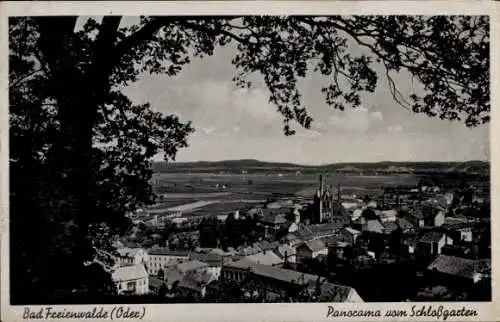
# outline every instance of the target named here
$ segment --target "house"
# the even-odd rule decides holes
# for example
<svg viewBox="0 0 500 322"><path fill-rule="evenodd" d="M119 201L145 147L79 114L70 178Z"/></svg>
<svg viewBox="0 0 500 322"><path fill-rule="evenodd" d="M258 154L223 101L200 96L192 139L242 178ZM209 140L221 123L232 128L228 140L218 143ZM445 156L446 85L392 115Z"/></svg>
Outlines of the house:
<svg viewBox="0 0 500 322"><path fill-rule="evenodd" d="M161 279L154 276L149 276L149 293L154 294L159 294L162 287L162 285L164 285L166 286L164 281Z"/></svg>
<svg viewBox="0 0 500 322"><path fill-rule="evenodd" d="M180 251L163 248L159 248L155 249L149 249L149 256L148 273L151 275L157 275L160 268L165 269L165 267L184 261L189 260L189 252L185 251Z"/></svg>
<svg viewBox="0 0 500 322"><path fill-rule="evenodd" d="M341 229L340 232L339 236L341 240L351 245L357 244L356 243L357 238L361 235L361 231L348 227Z"/></svg>
<svg viewBox="0 0 500 322"><path fill-rule="evenodd" d="M384 226L383 233L388 235L399 229L399 228L396 222L394 221L384 221L386 222L382 222L383 228Z"/></svg>
<svg viewBox="0 0 500 322"><path fill-rule="evenodd" d="M447 245L458 244L464 242L472 242L473 238L472 224L465 220L458 219L451 217L445 218L445 223L441 227L447 236Z"/></svg>
<svg viewBox="0 0 500 322"><path fill-rule="evenodd" d="M284 214L269 212L271 211L266 211L263 217L259 219L257 225L262 227L264 228L266 233L276 234L287 222L287 221Z"/></svg>
<svg viewBox="0 0 500 322"><path fill-rule="evenodd" d="M283 261L284 262L292 263L296 263L296 251L295 247L293 247L287 244L280 244L274 251Z"/></svg>
<svg viewBox="0 0 500 322"><path fill-rule="evenodd" d="M190 260L192 261L188 261L177 264L175 266L178 271L182 273L185 273L190 271L194 271L203 270L209 267L208 264L201 262L197 260Z"/></svg>
<svg viewBox="0 0 500 322"><path fill-rule="evenodd" d="M436 256L441 254L441 250L444 245L445 247L446 241L446 237L444 233L436 231L426 231L419 240L417 248L418 253L425 255L429 255Z"/></svg>
<svg viewBox="0 0 500 322"><path fill-rule="evenodd" d="M137 265L118 267L112 274L112 278L117 288L118 294L129 295L138 295L147 294L149 291L149 277L147 272L143 264L135 264Z"/></svg>
<svg viewBox="0 0 500 322"><path fill-rule="evenodd" d="M427 205L419 210L424 218L424 226L431 227L438 227L444 224L445 218L445 214L443 210L438 207L436 207L432 205Z"/></svg>
<svg viewBox="0 0 500 322"><path fill-rule="evenodd" d="M385 229L384 225L380 222L378 218L373 218L367 219L365 218L362 222L361 230L364 232L380 233L384 233Z"/></svg>
<svg viewBox="0 0 500 322"><path fill-rule="evenodd" d="M131 248L125 247L117 250L118 256L115 257L116 263L118 267L137 265L137 264L148 265L149 263L149 258L148 254L144 249L140 248Z"/></svg>
<svg viewBox="0 0 500 322"><path fill-rule="evenodd" d="M361 298L353 288L341 285L328 283L325 279L315 275L303 273L297 271L271 266L263 265L248 261L243 259L239 261L224 265L222 273L222 279L234 281L241 283L242 290L254 291L268 301L279 300L288 297L293 293L297 297L309 294L314 294L319 283L320 289L320 294L315 294L320 302L322 300L330 302L363 302Z"/></svg>
<svg viewBox="0 0 500 322"><path fill-rule="evenodd" d="M361 208L356 208L358 209L353 209L351 212L351 220L353 221L361 217L361 215L363 211L363 209Z"/></svg>
<svg viewBox="0 0 500 322"><path fill-rule="evenodd" d="M389 209L391 210L387 210L377 211L376 213L381 222L392 222L396 221L397 213L397 211L393 209Z"/></svg>
<svg viewBox="0 0 500 322"><path fill-rule="evenodd" d="M205 297L206 293L207 286L212 282L216 280L214 277L206 272L200 271L190 271L183 277L177 285L177 293L182 296L189 296L197 298L201 298Z"/></svg>
<svg viewBox="0 0 500 322"><path fill-rule="evenodd" d="M304 260L316 258L320 254L328 255L328 250L324 243L318 240L313 240L303 243L296 247L296 261L301 264Z"/></svg>
<svg viewBox="0 0 500 322"><path fill-rule="evenodd" d="M210 252L206 253L202 252L190 252L188 256L189 260L196 260L205 263L210 267L221 267L225 260L227 260L227 257L216 253Z"/></svg>
<svg viewBox="0 0 500 322"><path fill-rule="evenodd" d="M409 211L403 211L401 214L401 218L403 218L409 222L416 228L423 228L425 224L424 217L422 213L417 211L411 210Z"/></svg>
<svg viewBox="0 0 500 322"><path fill-rule="evenodd" d="M338 233L345 225L342 221L336 221L338 222L334 222L312 225L308 227L310 230L312 234L312 238L315 239L320 239L328 237L336 236Z"/></svg>
<svg viewBox="0 0 500 322"><path fill-rule="evenodd" d="M244 257L246 259L253 262L260 264L271 266L276 266L280 265L284 263L284 258L279 256L275 252L271 251L263 251L263 252L251 255Z"/></svg>
<svg viewBox="0 0 500 322"><path fill-rule="evenodd" d="M346 242L340 241L336 241L328 243L328 256L327 254L328 263L332 263L337 259L339 259L344 258L345 254L345 249L350 245Z"/></svg>
<svg viewBox="0 0 500 322"><path fill-rule="evenodd" d="M403 217L400 217L396 218L396 223L403 234L411 234L416 232L415 226L414 226L412 222L410 222L407 218Z"/></svg>
<svg viewBox="0 0 500 322"><path fill-rule="evenodd" d="M416 250L419 240L418 236L416 235L405 235L402 240L402 244L403 250L406 254L414 254Z"/></svg>
<svg viewBox="0 0 500 322"><path fill-rule="evenodd" d="M426 273L442 283L446 283L451 285L463 283L473 284L478 282L485 278L491 278L491 259L485 259L477 260L445 255L439 255L427 268Z"/></svg>

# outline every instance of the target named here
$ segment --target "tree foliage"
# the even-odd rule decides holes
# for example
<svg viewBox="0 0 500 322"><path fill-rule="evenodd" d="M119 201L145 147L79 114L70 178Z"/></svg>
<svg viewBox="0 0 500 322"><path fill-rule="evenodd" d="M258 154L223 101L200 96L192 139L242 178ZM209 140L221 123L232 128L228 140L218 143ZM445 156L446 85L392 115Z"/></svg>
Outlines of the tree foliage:
<svg viewBox="0 0 500 322"><path fill-rule="evenodd" d="M72 289L83 283L75 273L85 261L95 259L95 248L111 247L105 241L128 226L123 214L154 202L154 195L150 185L152 157L161 153L167 161L174 159L179 148L187 147L187 137L193 130L190 123L182 123L176 116L157 114L149 104L135 105L120 91L144 73L176 75L193 59L212 55L217 46L235 46L236 53L232 62L236 69L235 86L251 87L250 75L261 74L269 93L269 98L283 116L284 134L294 134L294 123L309 128L313 121L302 102L298 82L315 71L329 78L330 84L321 89L328 104L337 109L354 108L361 104L364 93L373 92L383 76L389 82L392 95L401 106L415 112L450 120L460 120L470 127L489 122L489 17L475 16L339 16L319 17L297 16L191 17L141 17L135 25L121 26L121 16L106 16L99 22L90 18L81 31L74 31L78 17L59 17L16 17L9 20L9 66L11 206L11 288L21 299L26 288L41 296L52 294L54 289ZM392 76L404 69L424 88L404 98L397 88ZM109 229L89 229L102 223ZM351 49L353 45L361 48L356 55ZM384 72L378 74L378 65Z"/></svg>

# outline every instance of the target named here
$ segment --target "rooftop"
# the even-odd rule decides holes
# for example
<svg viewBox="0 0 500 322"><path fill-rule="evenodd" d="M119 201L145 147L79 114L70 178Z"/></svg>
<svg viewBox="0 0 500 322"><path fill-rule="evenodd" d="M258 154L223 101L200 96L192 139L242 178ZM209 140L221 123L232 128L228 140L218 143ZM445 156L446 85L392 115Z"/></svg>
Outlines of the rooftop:
<svg viewBox="0 0 500 322"><path fill-rule="evenodd" d="M207 267L209 265L207 264L197 260L192 260L186 262L180 263L176 265L177 269L182 272L186 272L195 270Z"/></svg>
<svg viewBox="0 0 500 322"><path fill-rule="evenodd" d="M283 263L284 260L278 255L275 252L271 251L267 251L264 253L260 253L247 256L244 258L246 259L260 264L267 265L271 266L276 265Z"/></svg>
<svg viewBox="0 0 500 322"><path fill-rule="evenodd" d="M148 251L149 255L161 255L165 256L184 257L188 257L189 252L187 251L173 250L166 248L159 248L155 249L151 249Z"/></svg>
<svg viewBox="0 0 500 322"><path fill-rule="evenodd" d="M447 274L471 279L475 279L477 273L489 274L491 270L491 260L475 260L452 256L446 255L440 255L428 266L427 270L435 270L439 272Z"/></svg>
<svg viewBox="0 0 500 322"><path fill-rule="evenodd" d="M432 231L428 231L423 234L423 235L419 240L419 242L430 243L435 242L439 242L444 235L442 232Z"/></svg>
<svg viewBox="0 0 500 322"><path fill-rule="evenodd" d="M189 254L189 259L191 260L195 260L211 265L219 265L223 263L223 256L220 255L215 253L203 253L193 252Z"/></svg>
<svg viewBox="0 0 500 322"><path fill-rule="evenodd" d="M304 245L309 249L314 252L320 251L326 248L325 244L319 240L315 239L317 240L313 240L303 243L297 247Z"/></svg>
<svg viewBox="0 0 500 322"><path fill-rule="evenodd" d="M116 281L127 281L145 278L149 277L148 276L148 274L143 264L137 264L137 265L121 267L117 268L112 274L112 279Z"/></svg>
<svg viewBox="0 0 500 322"><path fill-rule="evenodd" d="M252 271L256 275L267 277L284 282L300 284L305 285L312 281L316 282L318 276L310 274L303 273L292 270L284 269L274 266L270 266L259 264L245 259L230 263L225 266L232 267Z"/></svg>

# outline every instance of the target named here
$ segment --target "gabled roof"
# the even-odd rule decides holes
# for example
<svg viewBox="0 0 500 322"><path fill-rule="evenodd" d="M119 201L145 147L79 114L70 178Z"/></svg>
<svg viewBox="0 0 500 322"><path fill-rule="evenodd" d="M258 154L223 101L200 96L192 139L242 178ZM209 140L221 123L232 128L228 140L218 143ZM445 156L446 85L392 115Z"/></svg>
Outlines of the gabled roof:
<svg viewBox="0 0 500 322"><path fill-rule="evenodd" d="M301 245L297 246L300 247L304 246L306 247L313 252L321 251L322 250L326 248L325 244L319 240L315 239L317 240L312 240L301 244Z"/></svg>
<svg viewBox="0 0 500 322"><path fill-rule="evenodd" d="M389 232L392 232L398 229L399 228L396 222L388 221L390 222L382 222L382 224L385 230Z"/></svg>
<svg viewBox="0 0 500 322"><path fill-rule="evenodd" d="M272 251L267 251L264 253L260 253L252 255L246 256L245 259L261 264L270 266L277 265L283 263L283 259L274 252Z"/></svg>
<svg viewBox="0 0 500 322"><path fill-rule="evenodd" d="M346 231L353 235L358 235L362 233L358 230L354 229L350 227L343 228L346 230Z"/></svg>
<svg viewBox="0 0 500 322"><path fill-rule="evenodd" d="M321 284L320 288L321 292L319 299L320 302L330 302L337 303L346 302L349 298L352 292L357 292L352 288L348 286L331 283L327 282L322 284Z"/></svg>
<svg viewBox="0 0 500 322"><path fill-rule="evenodd" d="M176 265L178 270L182 272L186 272L195 270L203 268L208 267L208 264L201 262L197 260L193 260L181 263L180 263Z"/></svg>
<svg viewBox="0 0 500 322"><path fill-rule="evenodd" d="M188 257L189 251L173 250L166 248L158 248L156 249L151 249L148 251L149 255L159 255L177 257Z"/></svg>
<svg viewBox="0 0 500 322"><path fill-rule="evenodd" d="M143 264L139 264L135 265L122 267L117 268L112 274L112 279L116 281L126 281L140 279L149 277L148 276L148 274Z"/></svg>
<svg viewBox="0 0 500 322"><path fill-rule="evenodd" d="M427 270L436 271L447 274L471 279L474 279L476 274L479 273L488 274L488 261L482 260L475 260L452 256L444 255L440 255L428 266ZM491 261L489 261L490 268L491 270Z"/></svg>
<svg viewBox="0 0 500 322"><path fill-rule="evenodd" d="M287 221L284 215L280 214L275 214L267 212L260 220L260 222L269 224L278 225L286 223Z"/></svg>
<svg viewBox="0 0 500 322"><path fill-rule="evenodd" d="M403 217L400 217L396 218L396 223L399 227L399 228L403 230L414 229L415 227L409 220Z"/></svg>
<svg viewBox="0 0 500 322"><path fill-rule="evenodd" d="M444 235L442 232L432 231L428 231L423 234L423 235L419 240L419 242L431 243L432 242L438 242L442 239Z"/></svg>
<svg viewBox="0 0 500 322"><path fill-rule="evenodd" d="M367 220L377 220L378 218L375 211L374 210L370 208L365 208L361 214L361 217L365 218Z"/></svg>
<svg viewBox="0 0 500 322"><path fill-rule="evenodd" d="M193 252L189 254L189 259L192 260L197 260L204 263L211 265L220 265L222 264L224 259L221 255L214 253L201 253Z"/></svg>
<svg viewBox="0 0 500 322"><path fill-rule="evenodd" d="M149 287L155 289L159 289L163 283L165 282L160 279L154 276L150 276L149 279Z"/></svg>
<svg viewBox="0 0 500 322"><path fill-rule="evenodd" d="M137 253L141 250L143 249L139 248L132 248L127 247L119 249L117 251L121 257L135 257Z"/></svg>
<svg viewBox="0 0 500 322"><path fill-rule="evenodd" d="M280 268L275 266L271 266L259 264L253 262L245 259L244 259L225 265L228 267L232 267L237 268L243 270L250 270L254 274L260 276L266 277L285 282L303 285L307 285L311 281L316 281L319 276L299 272L292 270Z"/></svg>

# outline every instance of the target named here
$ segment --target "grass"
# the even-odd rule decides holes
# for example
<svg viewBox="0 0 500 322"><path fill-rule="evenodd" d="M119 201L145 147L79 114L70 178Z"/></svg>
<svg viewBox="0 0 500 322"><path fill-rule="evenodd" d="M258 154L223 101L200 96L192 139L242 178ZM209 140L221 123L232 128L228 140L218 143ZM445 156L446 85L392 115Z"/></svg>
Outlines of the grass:
<svg viewBox="0 0 500 322"><path fill-rule="evenodd" d="M194 210L192 214L211 213L225 213L253 206L241 200L263 200L299 196L312 198L318 188L318 174L304 174L300 175L285 173L281 176L274 174L244 174L186 173L155 173L153 180L153 186L156 193L164 195L156 208L163 209L199 201L217 200L221 202ZM325 177L324 187L340 184L343 194L372 195L378 193L382 187L401 185L416 185L419 178L412 176L386 175L374 176L345 175L341 174L332 174Z"/></svg>

